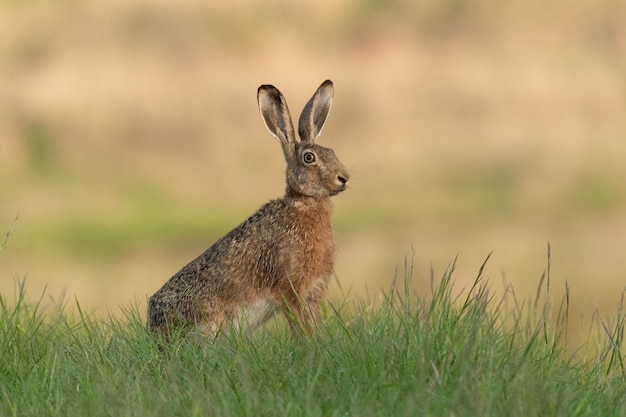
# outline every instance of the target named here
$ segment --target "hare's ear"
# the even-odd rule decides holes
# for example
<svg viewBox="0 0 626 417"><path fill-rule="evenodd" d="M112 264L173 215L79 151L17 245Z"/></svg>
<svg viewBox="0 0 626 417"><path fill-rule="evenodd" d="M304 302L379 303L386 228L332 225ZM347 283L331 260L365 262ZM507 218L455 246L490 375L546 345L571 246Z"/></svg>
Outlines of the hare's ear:
<svg viewBox="0 0 626 417"><path fill-rule="evenodd" d="M320 134L328 116L332 103L334 92L333 83L329 80L325 80L320 86L312 97L307 103L303 110L299 119L299 128L298 132L301 140L307 142L314 143Z"/></svg>
<svg viewBox="0 0 626 417"><path fill-rule="evenodd" d="M285 99L278 89L271 85L263 85L259 87L257 94L257 99L261 115L267 128L270 132L280 143L286 160L289 161L293 158L295 151L295 132L289 110Z"/></svg>

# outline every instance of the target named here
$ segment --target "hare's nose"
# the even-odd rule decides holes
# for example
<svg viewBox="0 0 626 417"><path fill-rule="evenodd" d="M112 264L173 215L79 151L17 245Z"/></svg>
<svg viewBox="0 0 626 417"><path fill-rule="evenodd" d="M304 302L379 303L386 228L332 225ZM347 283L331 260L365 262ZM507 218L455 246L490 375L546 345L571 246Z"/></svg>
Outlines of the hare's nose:
<svg viewBox="0 0 626 417"><path fill-rule="evenodd" d="M346 185L349 180L349 178L348 176L338 175L337 178L338 182L342 185Z"/></svg>

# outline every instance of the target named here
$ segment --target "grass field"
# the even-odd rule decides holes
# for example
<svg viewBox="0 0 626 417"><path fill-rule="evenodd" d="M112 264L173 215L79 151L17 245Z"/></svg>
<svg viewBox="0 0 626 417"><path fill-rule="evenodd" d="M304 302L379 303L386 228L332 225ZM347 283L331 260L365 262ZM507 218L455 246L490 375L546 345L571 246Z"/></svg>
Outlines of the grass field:
<svg viewBox="0 0 626 417"><path fill-rule="evenodd" d="M595 353L586 359L565 349L563 335L568 306L566 298L560 306L550 304L549 280L541 283L536 299L525 302L508 293L509 300L494 298L481 271L470 289L458 294L453 289L454 267L453 263L442 278L433 278L433 291L427 298L418 298L410 291L410 265L392 288L364 302L327 304L324 324L312 339L294 339L280 320L250 336L237 333L202 341L178 334L166 344L146 332L136 305L126 306L124 314L99 320L77 306L80 315L65 313L63 304L48 303L44 297L35 305L24 302L24 285L18 287L16 304L0 297L0 415L7 416L410 416L621 416L626 415L624 355L620 349L626 317L624 311L610 323L596 320L582 349L594 346Z"/></svg>

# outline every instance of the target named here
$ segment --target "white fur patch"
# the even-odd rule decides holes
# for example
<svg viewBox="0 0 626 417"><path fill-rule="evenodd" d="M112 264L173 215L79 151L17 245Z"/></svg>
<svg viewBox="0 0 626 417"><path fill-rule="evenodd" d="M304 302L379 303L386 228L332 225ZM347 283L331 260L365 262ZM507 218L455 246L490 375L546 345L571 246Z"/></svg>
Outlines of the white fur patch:
<svg viewBox="0 0 626 417"><path fill-rule="evenodd" d="M238 327L238 326L242 325L246 326L249 330L253 330L268 321L275 314L277 307L273 301L269 299L258 299L244 306L241 313L240 317L235 321L234 325Z"/></svg>

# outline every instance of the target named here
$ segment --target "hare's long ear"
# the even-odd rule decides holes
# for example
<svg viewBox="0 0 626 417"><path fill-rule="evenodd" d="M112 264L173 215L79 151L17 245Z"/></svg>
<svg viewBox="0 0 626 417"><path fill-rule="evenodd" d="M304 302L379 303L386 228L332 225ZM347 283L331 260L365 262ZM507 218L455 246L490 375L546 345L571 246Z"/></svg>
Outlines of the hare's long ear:
<svg viewBox="0 0 626 417"><path fill-rule="evenodd" d="M280 142L285 158L288 162L293 159L295 151L295 132L289 110L285 99L278 89L271 85L263 85L259 87L257 94L257 99L261 115L267 128L274 137Z"/></svg>
<svg viewBox="0 0 626 417"><path fill-rule="evenodd" d="M307 103L304 108L299 119L299 128L298 132L301 140L307 142L314 143L320 134L328 116L332 103L334 92L333 83L329 80L325 80L320 86L312 97Z"/></svg>

